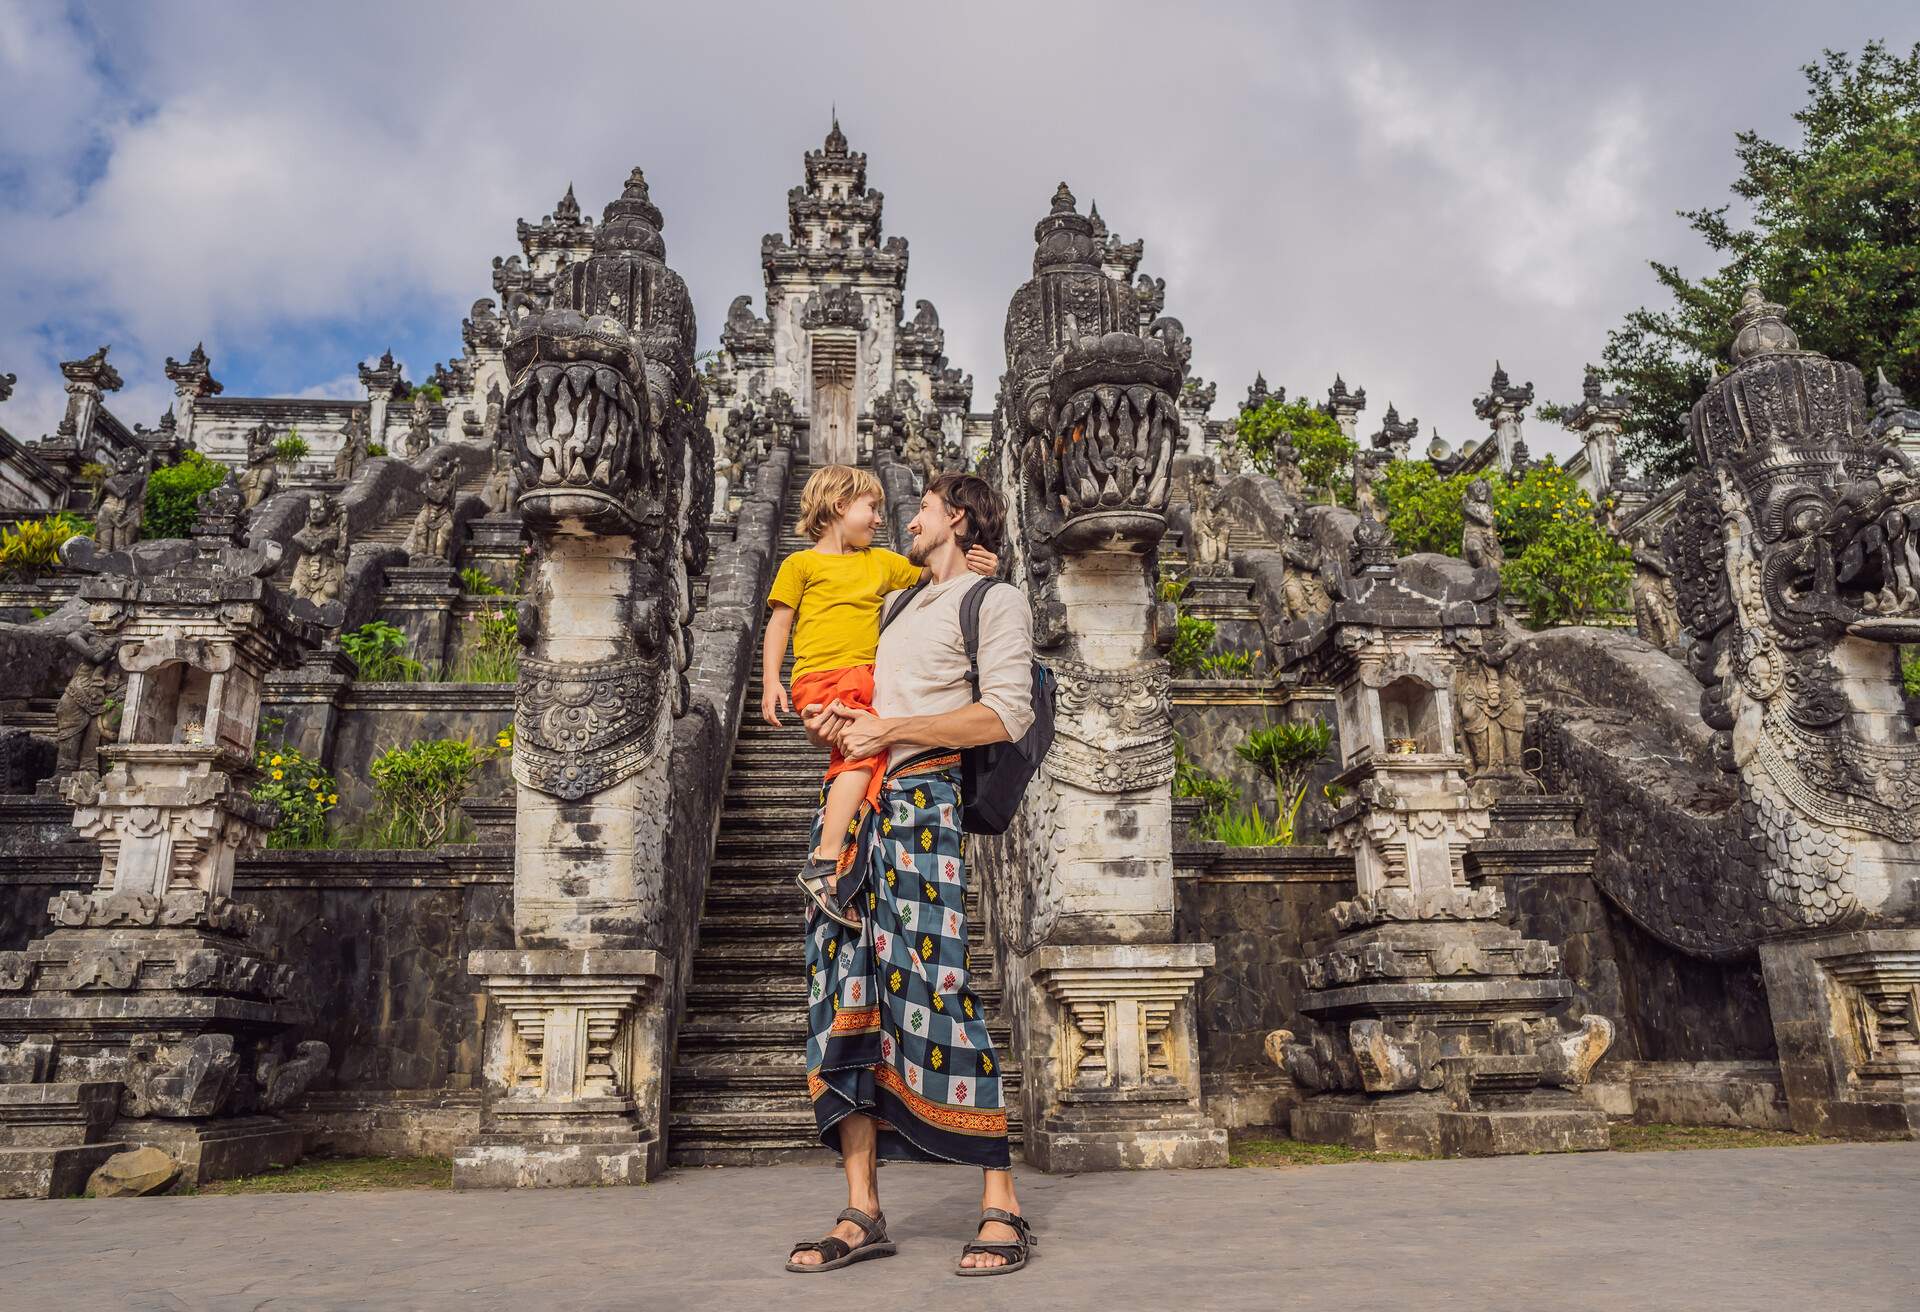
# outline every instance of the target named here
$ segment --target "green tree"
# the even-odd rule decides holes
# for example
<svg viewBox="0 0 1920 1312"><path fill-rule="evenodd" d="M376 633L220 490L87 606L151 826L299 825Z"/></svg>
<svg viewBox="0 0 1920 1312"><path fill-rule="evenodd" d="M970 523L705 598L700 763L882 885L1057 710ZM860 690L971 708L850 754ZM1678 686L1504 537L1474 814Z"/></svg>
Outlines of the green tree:
<svg viewBox="0 0 1920 1312"><path fill-rule="evenodd" d="M1356 445L1342 433L1335 419L1304 401L1283 402L1277 396L1237 417L1233 439L1254 468L1269 474L1277 472L1280 448L1284 439L1291 442L1304 484L1310 489L1324 490L1329 501L1337 500L1336 480L1350 472Z"/></svg>
<svg viewBox="0 0 1920 1312"><path fill-rule="evenodd" d="M1809 103L1793 116L1803 131L1798 144L1774 143L1749 130L1736 135L1740 175L1731 188L1750 213L1747 227L1734 226L1727 205L1680 212L1725 263L1717 272L1692 281L1671 264L1651 263L1657 280L1674 298L1667 309L1638 308L1609 337L1602 357L1607 377L1636 401L1622 444L1623 454L1656 480L1677 476L1693 462L1685 427L1688 411L1726 362L1732 336L1729 325L1745 283L1757 281L1771 299L1783 303L1803 347L1852 363L1870 377L1880 367L1908 394L1920 394L1920 43L1902 57L1871 41L1856 59L1830 50L1803 70L1809 86Z"/></svg>
<svg viewBox="0 0 1920 1312"><path fill-rule="evenodd" d="M176 464L153 471L148 479L141 536L148 540L189 537L202 497L225 480L229 471L224 465L208 459L197 451L187 450Z"/></svg>
<svg viewBox="0 0 1920 1312"><path fill-rule="evenodd" d="M1398 460L1388 463L1374 484L1382 506L1384 519L1401 553L1432 552L1458 556L1461 552L1464 523L1461 508L1472 475L1441 476L1426 460Z"/></svg>

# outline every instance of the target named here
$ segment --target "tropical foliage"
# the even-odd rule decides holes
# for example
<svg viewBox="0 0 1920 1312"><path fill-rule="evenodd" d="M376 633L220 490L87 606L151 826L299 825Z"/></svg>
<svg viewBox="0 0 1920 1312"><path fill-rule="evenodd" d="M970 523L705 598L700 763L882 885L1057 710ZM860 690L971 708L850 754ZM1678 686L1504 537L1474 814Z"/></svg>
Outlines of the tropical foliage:
<svg viewBox="0 0 1920 1312"><path fill-rule="evenodd" d="M1198 669L1212 646L1217 632L1217 626L1214 622L1183 614L1178 617L1176 637L1168 658L1174 675L1184 675Z"/></svg>
<svg viewBox="0 0 1920 1312"><path fill-rule="evenodd" d="M1274 396L1256 408L1242 413L1234 423L1233 441L1254 468L1270 475L1277 472L1283 438L1289 440L1304 483L1309 489L1322 491L1329 502L1339 499L1338 486L1350 472L1356 445L1342 433L1336 421L1322 410L1303 401L1286 402Z"/></svg>
<svg viewBox="0 0 1920 1312"><path fill-rule="evenodd" d="M1831 50L1803 69L1810 96L1794 117L1802 132L1797 142L1777 143L1749 130L1736 135L1740 175L1731 187L1747 225L1735 226L1729 204L1681 212L1693 230L1725 261L1717 271L1693 281L1675 266L1656 262L1650 267L1674 302L1666 309L1636 309L1609 337L1602 357L1607 377L1635 400L1621 450L1657 481L1678 475L1693 463L1685 426L1688 411L1725 363L1732 336L1730 321L1746 282L1757 281L1771 299L1784 303L1802 345L1856 365L1871 379L1880 367L1911 396L1920 391L1920 44L1901 56L1872 41L1855 57Z"/></svg>
<svg viewBox="0 0 1920 1312"><path fill-rule="evenodd" d="M405 682L419 679L426 673L423 664L411 658L409 639L403 631L385 621L375 619L340 637L340 647L355 662L360 680L371 682Z"/></svg>
<svg viewBox="0 0 1920 1312"><path fill-rule="evenodd" d="M90 523L69 512L61 511L33 520L22 521L0 531L0 578L29 581L51 572L60 564L59 549L72 537L92 532Z"/></svg>
<svg viewBox="0 0 1920 1312"><path fill-rule="evenodd" d="M370 822L369 845L387 848L425 849L458 838L457 827L464 821L458 807L481 767L501 751L498 738L494 747L481 747L466 739L436 739L388 749L370 765L369 774L375 796L375 810Z"/></svg>
<svg viewBox="0 0 1920 1312"><path fill-rule="evenodd" d="M209 459L197 451L187 450L176 464L154 470L148 477L141 536L148 540L189 537L203 496L226 480L229 471L225 466Z"/></svg>
<svg viewBox="0 0 1920 1312"><path fill-rule="evenodd" d="M1272 831L1283 836L1279 841L1292 844L1298 815L1307 791L1308 777L1315 764L1325 757L1333 738L1332 728L1319 716L1309 721L1281 721L1252 732L1235 749L1240 757L1261 770L1275 787L1276 814Z"/></svg>
<svg viewBox="0 0 1920 1312"><path fill-rule="evenodd" d="M269 848L284 849L324 848L330 845L328 815L340 801L335 780L323 766L283 742L270 741L267 735L284 725L278 718L265 721L256 744L255 766L260 777L251 790L255 800L276 805L280 816L266 843Z"/></svg>

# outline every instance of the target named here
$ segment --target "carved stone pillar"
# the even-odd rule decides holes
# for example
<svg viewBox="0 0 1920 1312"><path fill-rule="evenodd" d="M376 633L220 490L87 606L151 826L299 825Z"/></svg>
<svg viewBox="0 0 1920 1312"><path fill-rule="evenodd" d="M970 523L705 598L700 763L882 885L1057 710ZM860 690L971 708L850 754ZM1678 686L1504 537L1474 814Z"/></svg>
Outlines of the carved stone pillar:
<svg viewBox="0 0 1920 1312"><path fill-rule="evenodd" d="M192 447L195 411L199 399L220 394L224 389L222 384L212 377L209 359L202 344L197 343L184 363L168 357L165 362L165 375L175 386L176 401L174 405L177 439L183 446Z"/></svg>
<svg viewBox="0 0 1920 1312"><path fill-rule="evenodd" d="M100 576L81 583L90 623L127 677L117 741L100 749L104 775L85 762L62 782L78 833L98 843L102 865L92 890L63 892L48 905L55 929L18 952L0 953L0 1078L30 1085L63 1128L50 1140L0 1114L0 1191L67 1190L101 1157L131 1143L157 1146L180 1160L187 1185L298 1159L301 1133L270 1113L299 1095L329 1059L325 1043L308 1042L291 1051L286 1032L304 1017L293 999L293 974L253 939L259 912L232 899L235 859L262 844L277 817L248 792L264 675L295 660L321 637L323 614L265 582L279 562L279 547L251 551L214 541L154 544L138 577ZM99 554L82 538L65 553L75 568L88 569ZM0 1087L0 1105L22 1106L30 1095Z"/></svg>
<svg viewBox="0 0 1920 1312"><path fill-rule="evenodd" d="M1497 445L1499 469L1509 474L1526 463L1526 452L1521 433L1526 407L1533 402L1534 389L1531 383L1515 386L1497 360L1488 392L1474 401L1475 416L1489 422L1493 439Z"/></svg>
<svg viewBox="0 0 1920 1312"><path fill-rule="evenodd" d="M1035 277L1015 295L1007 317L1008 365L989 468L1008 500L1014 564L1034 603L1036 647L1058 679L1056 740L1008 834L974 848L1002 949L1025 1104L1026 1157L1044 1170L1224 1165L1226 1136L1202 1111L1193 1022L1193 987L1214 958L1211 945L1173 943L1172 815L1173 744L1168 669L1156 639L1171 640L1171 615L1152 590L1181 418L1178 403L1189 348L1176 321L1160 319L1143 335L1133 289L1102 271L1093 229L1063 185L1036 231Z"/></svg>
<svg viewBox="0 0 1920 1312"><path fill-rule="evenodd" d="M394 444L388 441L386 425L390 402L400 392L402 372L388 349L375 366L360 365L359 370L360 381L366 390L369 403L369 434L371 442L383 445L390 455L397 454Z"/></svg>
<svg viewBox="0 0 1920 1312"><path fill-rule="evenodd" d="M1604 503L1614 484L1618 442L1631 408L1626 397L1602 393L1598 371L1589 366L1586 372L1581 403L1568 412L1562 421L1565 427L1581 435L1592 481L1592 490L1596 503Z"/></svg>
<svg viewBox="0 0 1920 1312"><path fill-rule="evenodd" d="M1340 375L1336 375L1335 383L1329 389L1326 410L1335 420L1346 440L1358 444L1357 425L1358 415L1366 408L1366 394L1364 388L1349 390ZM1405 459L1407 454L1404 446L1394 451L1394 459Z"/></svg>
<svg viewBox="0 0 1920 1312"><path fill-rule="evenodd" d="M522 645L513 768L516 783L514 949L471 953L467 968L484 982L489 1005L483 1133L454 1157L457 1188L641 1183L665 1163L664 1090L676 966L671 928L663 845L673 801L670 768L674 718L687 710L692 598L689 574L704 567L713 460L701 385L693 370L694 319L686 287L665 263L660 216L637 169L595 233L592 257L558 268L546 306L511 299L506 359L512 381L504 415L521 475L518 511L537 547L518 614Z"/></svg>
<svg viewBox="0 0 1920 1312"><path fill-rule="evenodd" d="M1589 1014L1565 1030L1556 1014L1574 993L1552 944L1524 938L1506 923L1502 888L1471 879L1466 855L1490 830L1489 808L1464 777L1471 756L1457 745L1465 737L1473 757L1495 752L1500 725L1479 714L1463 729L1455 699L1462 669L1474 669L1499 620L1491 571L1473 575L1464 594L1444 583L1431 595L1400 575L1385 529L1363 516L1349 569L1336 572L1334 607L1285 650L1286 663L1338 688L1346 799L1329 824L1329 846L1354 858L1356 895L1332 909L1341 937L1302 967L1308 991L1300 1009L1315 1028L1272 1032L1267 1051L1308 1096L1292 1112L1295 1137L1368 1149L1458 1155L1598 1149L1608 1146L1605 1117L1582 1101L1578 1091L1614 1036L1611 1021Z"/></svg>

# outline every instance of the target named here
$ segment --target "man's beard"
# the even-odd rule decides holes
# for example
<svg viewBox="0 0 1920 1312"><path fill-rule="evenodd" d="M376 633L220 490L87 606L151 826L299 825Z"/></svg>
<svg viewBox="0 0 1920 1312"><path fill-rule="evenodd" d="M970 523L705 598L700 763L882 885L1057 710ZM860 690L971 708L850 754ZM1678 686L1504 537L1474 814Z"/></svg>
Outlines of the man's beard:
<svg viewBox="0 0 1920 1312"><path fill-rule="evenodd" d="M923 536L917 536L910 541L906 555L910 563L924 568L934 546Z"/></svg>

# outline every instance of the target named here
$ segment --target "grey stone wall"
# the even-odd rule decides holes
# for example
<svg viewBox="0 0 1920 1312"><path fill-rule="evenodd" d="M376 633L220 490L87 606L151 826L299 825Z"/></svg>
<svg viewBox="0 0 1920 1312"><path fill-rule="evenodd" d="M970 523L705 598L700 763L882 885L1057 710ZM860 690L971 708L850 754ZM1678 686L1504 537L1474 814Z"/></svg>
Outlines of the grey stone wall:
<svg viewBox="0 0 1920 1312"><path fill-rule="evenodd" d="M1276 809L1274 790L1265 775L1238 755L1237 746L1251 733L1271 723L1286 720L1304 722L1319 716L1334 730L1333 742L1325 759L1311 772L1306 801L1301 808L1299 834L1303 841L1317 840L1331 811L1320 790L1337 773L1340 757L1337 708L1331 689L1278 689L1261 680L1175 679L1171 686L1174 727L1188 756L1199 768L1235 783L1240 789L1242 807L1257 805L1270 820Z"/></svg>

